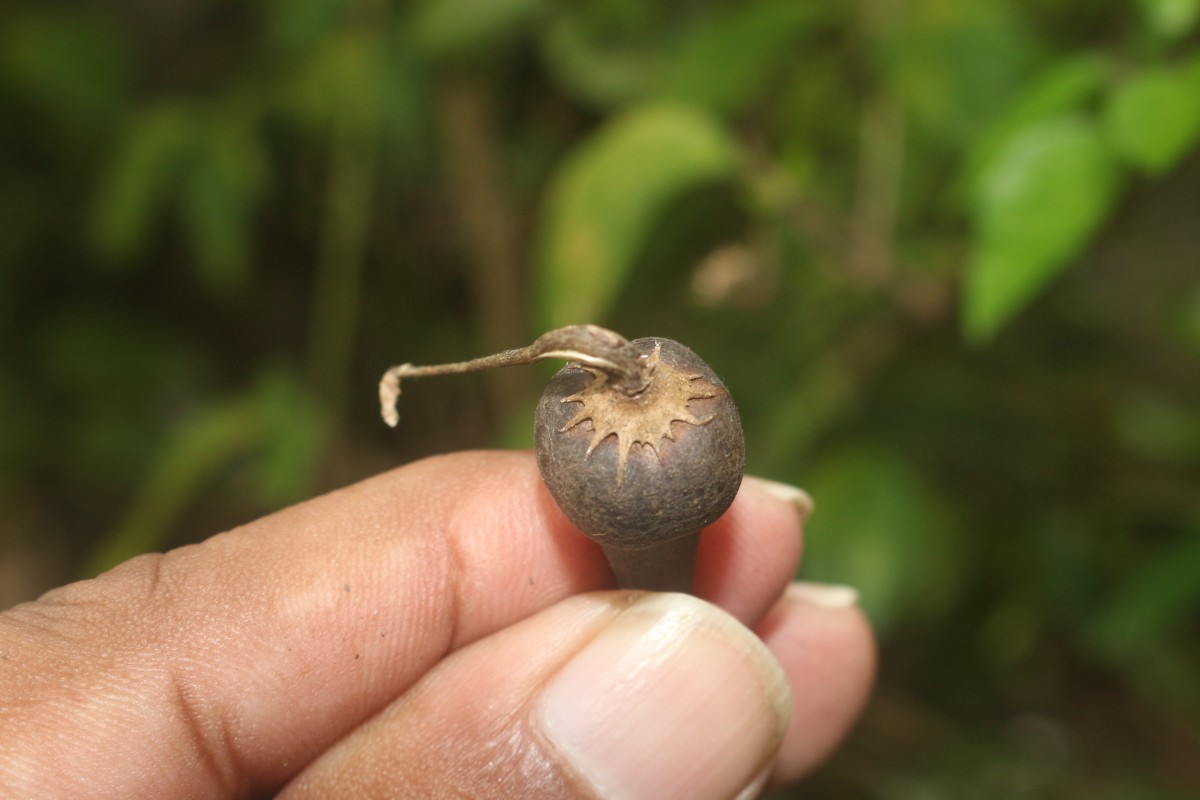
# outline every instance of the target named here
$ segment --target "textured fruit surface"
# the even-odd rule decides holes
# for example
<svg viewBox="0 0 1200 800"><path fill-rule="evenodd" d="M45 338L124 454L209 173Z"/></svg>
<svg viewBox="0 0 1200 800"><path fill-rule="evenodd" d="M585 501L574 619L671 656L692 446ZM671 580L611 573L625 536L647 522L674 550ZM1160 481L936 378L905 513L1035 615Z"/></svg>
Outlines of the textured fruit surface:
<svg viewBox="0 0 1200 800"><path fill-rule="evenodd" d="M653 377L645 390L631 395L613 386L602 371L574 364L561 369L548 384L536 411L535 446L541 475L561 509L583 532L610 548L639 549L685 535L693 535L719 517L731 503L740 486L744 464L744 443L739 415L730 394L708 365L689 349L670 339L644 338L632 342L653 367Z"/></svg>

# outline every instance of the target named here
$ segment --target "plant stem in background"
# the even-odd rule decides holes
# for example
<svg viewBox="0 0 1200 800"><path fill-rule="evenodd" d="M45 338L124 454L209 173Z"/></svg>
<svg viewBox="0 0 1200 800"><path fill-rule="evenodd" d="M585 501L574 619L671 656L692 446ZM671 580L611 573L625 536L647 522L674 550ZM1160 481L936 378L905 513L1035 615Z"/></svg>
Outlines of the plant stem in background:
<svg viewBox="0 0 1200 800"><path fill-rule="evenodd" d="M854 230L851 266L856 276L869 285L882 285L888 282L895 260L893 245L899 208L900 190L904 159L904 115L892 99L881 94L869 99L864 109L861 131L862 145L853 222Z"/></svg>
<svg viewBox="0 0 1200 800"><path fill-rule="evenodd" d="M377 130L374 125L357 126L355 118L338 116L334 121L330 149L327 201L321 233L309 329L309 379L335 426L341 422L345 412L358 310L377 157Z"/></svg>
<svg viewBox="0 0 1200 800"><path fill-rule="evenodd" d="M886 286L891 275L895 257L893 253L905 152L905 114L886 86L878 86L864 102L860 130L860 152L853 219L853 242L849 265L857 279L870 286ZM864 28L881 50L901 21L904 5L898 0L863 0L861 7Z"/></svg>
<svg viewBox="0 0 1200 800"><path fill-rule="evenodd" d="M474 73L460 72L446 76L438 88L438 110L446 152L443 156L468 255L472 301L484 351L507 348L527 338L521 299L525 284L521 268L523 253L517 210L502 174L502 159L486 80ZM533 391L529 376L507 371L488 373L488 387L497 417L503 419Z"/></svg>

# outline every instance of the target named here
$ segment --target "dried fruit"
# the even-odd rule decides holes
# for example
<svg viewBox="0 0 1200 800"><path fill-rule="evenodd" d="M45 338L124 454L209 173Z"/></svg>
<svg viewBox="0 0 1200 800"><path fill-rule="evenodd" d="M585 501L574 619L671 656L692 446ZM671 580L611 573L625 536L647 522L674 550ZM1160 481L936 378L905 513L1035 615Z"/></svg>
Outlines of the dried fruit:
<svg viewBox="0 0 1200 800"><path fill-rule="evenodd" d="M738 411L726 387L703 360L677 341L653 337L628 341L607 329L584 324L548 332L530 346L471 361L432 367L399 366L387 371L380 385L384 420L394 426L398 419L395 408L401 378L472 371L556 357L571 361L553 377L542 396L535 415L535 448L541 476L561 509L578 528L601 545L621 587L669 591L689 591L700 532L727 510L740 486L744 464L744 443Z"/></svg>

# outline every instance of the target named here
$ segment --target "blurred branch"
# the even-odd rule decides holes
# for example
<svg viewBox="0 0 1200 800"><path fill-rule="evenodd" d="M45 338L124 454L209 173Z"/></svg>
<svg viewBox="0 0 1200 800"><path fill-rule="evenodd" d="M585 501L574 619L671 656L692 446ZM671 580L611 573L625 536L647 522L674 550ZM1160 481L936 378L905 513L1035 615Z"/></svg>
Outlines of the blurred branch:
<svg viewBox="0 0 1200 800"><path fill-rule="evenodd" d="M893 271L895 258L893 250L899 206L904 157L905 118L898 105L883 92L868 99L864 110L861 128L861 155L857 179L852 240L852 251L848 266L857 279L871 285L885 284Z"/></svg>
<svg viewBox="0 0 1200 800"><path fill-rule="evenodd" d="M779 160L768 144L757 137L750 137L745 154L750 183L759 203L783 220L804 237L810 240L833 260L840 263L848 262L850 251L851 221L837 209L806 193L789 171Z"/></svg>
<svg viewBox="0 0 1200 800"><path fill-rule="evenodd" d="M345 409L367 239L367 234L377 157L377 129L361 130L352 116L338 116L335 120L330 148L328 186L312 303L309 352L309 375L318 395L323 401L335 426L341 421Z"/></svg>
<svg viewBox="0 0 1200 800"><path fill-rule="evenodd" d="M468 256L473 307L481 336L482 352L512 347L528 338L521 301L524 284L522 268L523 252L518 211L504 181L501 152L486 81L476 73L458 72L446 75L438 90L438 107L445 150L444 158ZM520 403L530 390L529 377L520 371L499 370L485 376L494 404L502 418L507 410Z"/></svg>
<svg viewBox="0 0 1200 800"><path fill-rule="evenodd" d="M860 155L852 227L852 249L847 267L857 279L869 285L879 285L887 282L893 270L893 250L898 214L905 145L905 120L903 111L889 93L886 85L878 87L865 101L860 126ZM860 10L864 29L873 47L881 51L903 14L903 0L863 0Z"/></svg>

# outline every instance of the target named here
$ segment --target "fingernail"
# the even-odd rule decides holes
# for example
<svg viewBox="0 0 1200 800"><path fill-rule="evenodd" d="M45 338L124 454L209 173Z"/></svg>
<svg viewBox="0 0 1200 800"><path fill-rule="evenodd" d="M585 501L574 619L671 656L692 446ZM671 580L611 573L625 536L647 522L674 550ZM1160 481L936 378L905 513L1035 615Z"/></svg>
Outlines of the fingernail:
<svg viewBox="0 0 1200 800"><path fill-rule="evenodd" d="M569 763L574 772L601 798L731 798L752 782L773 755L787 727L791 706L790 693L782 670L759 639L722 610L684 594L647 594L623 611L554 676L543 691L537 714L544 735Z"/></svg>
<svg viewBox="0 0 1200 800"><path fill-rule="evenodd" d="M736 796L735 800L753 800L759 797L771 776L772 772L772 765L768 765L762 769L755 779L740 792Z"/></svg>
<svg viewBox="0 0 1200 800"><path fill-rule="evenodd" d="M791 584L787 590L788 596L795 600L827 610L837 611L854 607L859 603L860 593L856 588L846 585L798 581Z"/></svg>
<svg viewBox="0 0 1200 800"><path fill-rule="evenodd" d="M767 479L757 478L766 492L777 498L790 503L796 508L802 522L806 521L815 509L815 504L811 496L804 490L792 485Z"/></svg>

